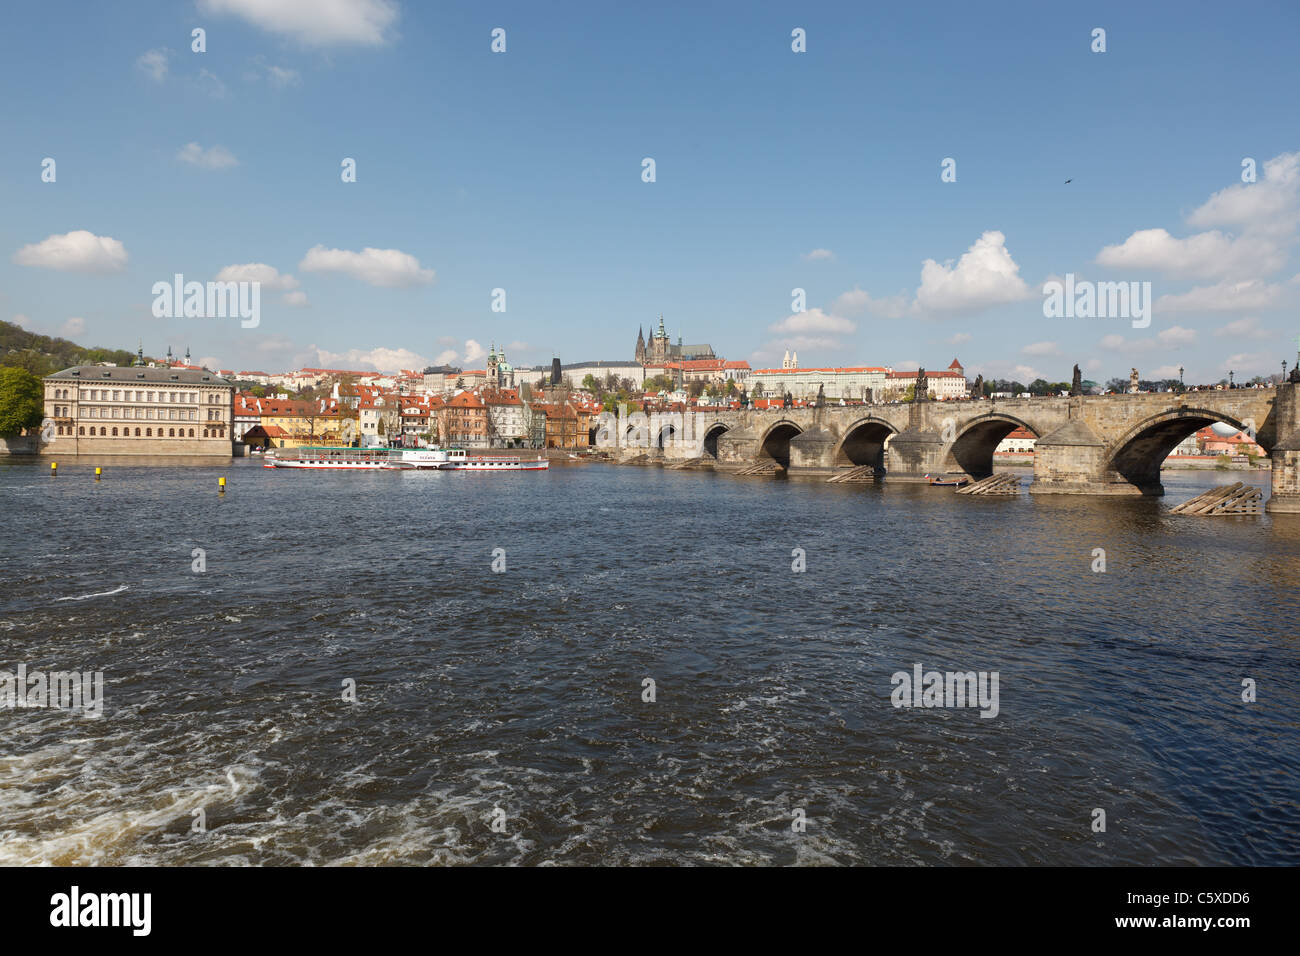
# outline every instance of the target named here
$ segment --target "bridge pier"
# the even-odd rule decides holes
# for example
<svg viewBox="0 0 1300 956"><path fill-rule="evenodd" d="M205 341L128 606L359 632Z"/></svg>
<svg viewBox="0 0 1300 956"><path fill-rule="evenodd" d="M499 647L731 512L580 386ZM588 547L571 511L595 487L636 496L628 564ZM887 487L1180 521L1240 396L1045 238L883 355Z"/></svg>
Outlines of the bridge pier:
<svg viewBox="0 0 1300 956"><path fill-rule="evenodd" d="M838 434L819 425L815 425L790 439L790 474L829 474L834 472L834 453L839 441Z"/></svg>
<svg viewBox="0 0 1300 956"><path fill-rule="evenodd" d="M1271 457L1271 495L1264 510L1270 514L1300 514L1300 431L1274 447Z"/></svg>
<svg viewBox="0 0 1300 956"><path fill-rule="evenodd" d="M1073 418L1036 442L1034 460L1034 480L1028 489L1035 494L1115 495L1122 496L1161 495L1164 491L1157 477L1154 486L1139 487L1107 468L1107 445L1086 422Z"/></svg>
<svg viewBox="0 0 1300 956"><path fill-rule="evenodd" d="M919 482L927 481L927 475L941 475L944 471L947 446L938 432L913 425L891 437L884 453L886 478L890 481Z"/></svg>
<svg viewBox="0 0 1300 956"><path fill-rule="evenodd" d="M754 461L758 456L760 435L744 427L731 428L717 439L717 467L724 470L736 470Z"/></svg>

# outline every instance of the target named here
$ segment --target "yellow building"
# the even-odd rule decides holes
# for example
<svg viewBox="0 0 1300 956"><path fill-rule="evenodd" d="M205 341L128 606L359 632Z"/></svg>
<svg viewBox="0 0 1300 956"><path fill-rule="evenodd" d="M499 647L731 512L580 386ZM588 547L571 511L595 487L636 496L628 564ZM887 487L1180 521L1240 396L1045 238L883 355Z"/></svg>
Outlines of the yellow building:
<svg viewBox="0 0 1300 956"><path fill-rule="evenodd" d="M43 453L62 455L231 455L234 386L209 370L133 366L127 367L91 365L68 368L44 378L45 429Z"/></svg>

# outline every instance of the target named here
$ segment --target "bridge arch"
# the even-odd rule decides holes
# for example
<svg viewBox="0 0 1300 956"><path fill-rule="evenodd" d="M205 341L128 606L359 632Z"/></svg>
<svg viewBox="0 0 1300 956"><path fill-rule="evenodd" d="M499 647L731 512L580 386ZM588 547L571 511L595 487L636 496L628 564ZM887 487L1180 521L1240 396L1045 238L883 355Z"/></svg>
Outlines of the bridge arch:
<svg viewBox="0 0 1300 956"><path fill-rule="evenodd" d="M949 445L945 459L945 470L963 472L977 480L994 474L994 452L999 443L1018 428L1023 428L1038 437L1042 437L1042 432L1019 417L1006 413L992 411L964 422L960 431Z"/></svg>
<svg viewBox="0 0 1300 956"><path fill-rule="evenodd" d="M716 422L705 427L702 444L702 454L704 458L717 459L719 450L718 446L719 438L729 430L729 426L720 422Z"/></svg>
<svg viewBox="0 0 1300 956"><path fill-rule="evenodd" d="M789 468L790 460L790 441L804 430L793 422L783 419L771 425L759 440L757 458L773 459L784 468Z"/></svg>
<svg viewBox="0 0 1300 956"><path fill-rule="evenodd" d="M1202 428L1221 422L1253 435L1257 443L1271 456L1273 442L1259 433L1260 423L1241 420L1221 412L1205 408L1179 407L1148 418L1131 428L1107 448L1105 467L1147 494L1158 495L1163 493L1160 477L1161 464L1179 443Z"/></svg>
<svg viewBox="0 0 1300 956"><path fill-rule="evenodd" d="M832 460L836 467L849 466L872 465L879 469L883 468L885 442L899 430L886 420L871 415L854 422L844 430L844 436L835 449Z"/></svg>

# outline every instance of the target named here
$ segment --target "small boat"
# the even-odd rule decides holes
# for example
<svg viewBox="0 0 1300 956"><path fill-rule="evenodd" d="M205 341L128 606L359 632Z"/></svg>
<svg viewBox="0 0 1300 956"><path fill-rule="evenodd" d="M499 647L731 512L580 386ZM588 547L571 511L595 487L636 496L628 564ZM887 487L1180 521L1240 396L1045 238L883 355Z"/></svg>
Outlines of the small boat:
<svg viewBox="0 0 1300 956"><path fill-rule="evenodd" d="M925 476L930 486L957 487L964 486L970 482L969 476L949 476L945 475L937 476L926 474Z"/></svg>

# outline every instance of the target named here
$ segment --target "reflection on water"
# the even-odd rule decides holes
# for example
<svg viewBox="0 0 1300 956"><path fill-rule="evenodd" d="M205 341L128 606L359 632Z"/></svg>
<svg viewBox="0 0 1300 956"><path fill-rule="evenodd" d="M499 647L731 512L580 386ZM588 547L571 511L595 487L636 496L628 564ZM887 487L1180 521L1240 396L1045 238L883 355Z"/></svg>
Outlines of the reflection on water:
<svg viewBox="0 0 1300 956"><path fill-rule="evenodd" d="M0 465L0 668L104 670L106 715L97 722L53 710L0 711L7 739L0 761L0 863L630 863L1294 863L1300 860L1297 599L1300 517L1200 518L1168 515L1168 507L1229 479L1267 484L1267 473L1167 472L1165 499L972 498L922 486L753 481L703 473L593 466L493 475L284 473L243 462L168 468L114 464L97 485L92 466L61 462L57 480L35 465ZM1000 715L989 721L973 710L892 708L890 674L913 667L1000 672ZM1258 702L1241 702L1242 678L1258 682ZM1106 809L1107 833L1090 831L1093 808ZM791 573L792 548L806 551L807 573ZM807 833L791 832L793 809L807 811ZM493 549L505 548L507 571L491 573ZM346 679L357 681L357 704L340 699ZM655 679L657 701L642 702L643 678ZM506 833L489 828L495 807L506 812ZM207 572L191 571L193 549L205 550ZM190 833L196 809L204 809L207 833ZM1105 549L1106 573L1092 573L1095 548Z"/></svg>

